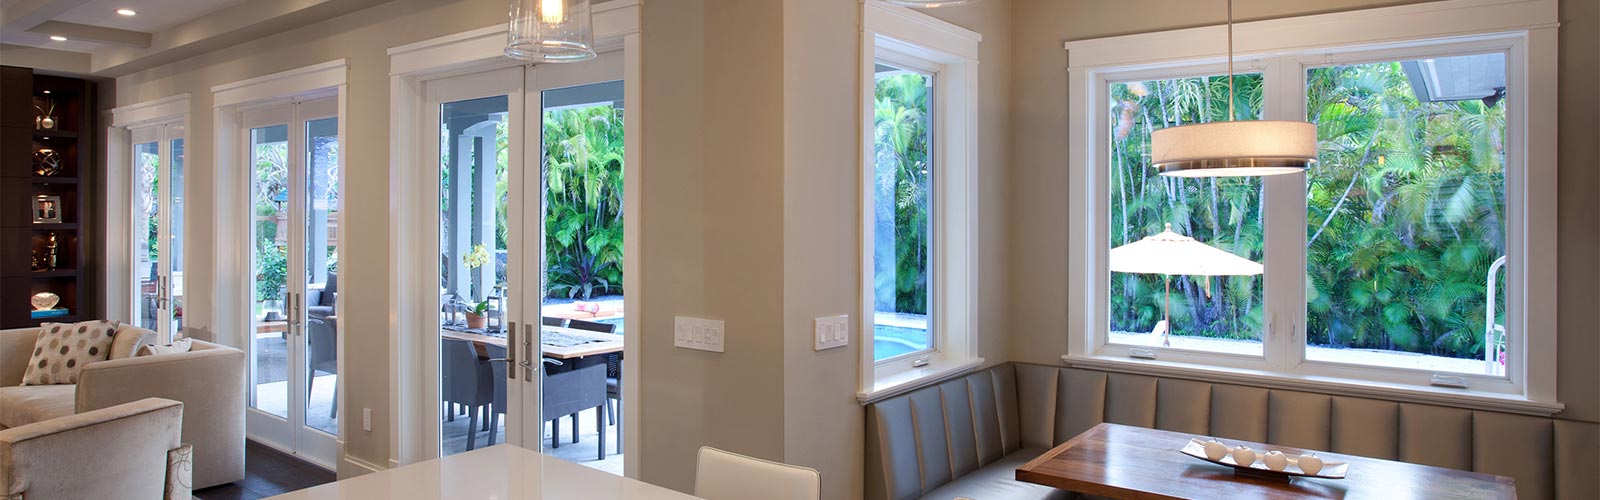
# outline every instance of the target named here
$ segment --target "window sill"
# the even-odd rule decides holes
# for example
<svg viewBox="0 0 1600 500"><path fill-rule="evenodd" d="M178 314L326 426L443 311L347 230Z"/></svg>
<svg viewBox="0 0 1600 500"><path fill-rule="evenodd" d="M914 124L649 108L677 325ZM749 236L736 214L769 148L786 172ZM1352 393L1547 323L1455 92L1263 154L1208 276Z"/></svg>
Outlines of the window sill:
<svg viewBox="0 0 1600 500"><path fill-rule="evenodd" d="M1361 396L1399 402L1416 403L1505 412L1548 417L1565 409L1564 404L1552 401L1535 401L1516 395L1427 386L1414 386L1329 377L1281 374L1256 370L1235 369L1166 361L1140 360L1109 356L1075 356L1065 355L1060 358L1070 367L1145 375L1173 377L1219 383L1229 383L1277 389L1298 390L1341 395Z"/></svg>
<svg viewBox="0 0 1600 500"><path fill-rule="evenodd" d="M946 379L951 376L972 371L984 363L984 358L974 358L962 361L948 360L936 360L925 366L875 378L872 390L857 393L856 397L863 406L928 386Z"/></svg>

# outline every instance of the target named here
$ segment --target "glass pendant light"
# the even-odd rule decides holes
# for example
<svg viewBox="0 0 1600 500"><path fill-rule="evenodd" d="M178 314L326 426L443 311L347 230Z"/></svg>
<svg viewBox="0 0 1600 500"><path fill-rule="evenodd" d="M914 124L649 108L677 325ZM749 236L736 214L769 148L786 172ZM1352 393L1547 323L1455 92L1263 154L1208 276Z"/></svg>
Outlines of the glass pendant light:
<svg viewBox="0 0 1600 500"><path fill-rule="evenodd" d="M508 57L537 63L548 62L578 62L596 58L591 13L591 0L511 0L508 38L505 53Z"/></svg>
<svg viewBox="0 0 1600 500"><path fill-rule="evenodd" d="M1228 42L1228 121L1187 125L1153 131L1151 135L1151 161L1164 177L1186 177L1264 176L1301 172L1317 161L1317 130L1315 125L1304 121L1274 121L1268 120L1234 121L1233 18L1232 0L1228 0L1227 24Z"/></svg>
<svg viewBox="0 0 1600 500"><path fill-rule="evenodd" d="M933 8L971 3L978 0L883 0L885 3L909 7L920 8Z"/></svg>

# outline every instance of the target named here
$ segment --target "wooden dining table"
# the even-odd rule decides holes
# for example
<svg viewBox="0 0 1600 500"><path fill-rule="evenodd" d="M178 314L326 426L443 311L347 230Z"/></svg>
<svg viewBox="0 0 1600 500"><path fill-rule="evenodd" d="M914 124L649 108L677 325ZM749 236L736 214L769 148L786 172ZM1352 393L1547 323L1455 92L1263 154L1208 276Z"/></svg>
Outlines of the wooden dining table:
<svg viewBox="0 0 1600 500"><path fill-rule="evenodd" d="M1211 437L1107 423L1101 423L1016 469L1016 480L1087 494L1116 498L1162 499L1197 498L1355 498L1500 499L1517 497L1514 480L1508 477L1408 463L1317 451L1313 452L1326 462L1347 462L1349 466L1345 479L1297 478L1287 482L1236 476L1232 468L1203 461L1179 452L1192 438L1207 440ZM1246 446L1258 452L1277 450L1295 457L1307 450L1218 438L1229 446Z"/></svg>
<svg viewBox="0 0 1600 500"><path fill-rule="evenodd" d="M542 331L593 340L589 342L570 346L565 346L541 343L542 354L546 357L558 359L569 359L621 352L624 348L624 335L561 327L543 326ZM482 344L507 347L507 337L451 329L451 327L445 326L440 328L442 337L469 341Z"/></svg>

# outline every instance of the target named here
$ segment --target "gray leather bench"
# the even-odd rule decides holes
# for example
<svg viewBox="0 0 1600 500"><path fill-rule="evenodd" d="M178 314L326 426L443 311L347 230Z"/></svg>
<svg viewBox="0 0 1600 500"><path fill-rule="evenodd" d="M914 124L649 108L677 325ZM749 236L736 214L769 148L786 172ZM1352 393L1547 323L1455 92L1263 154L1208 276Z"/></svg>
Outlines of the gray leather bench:
<svg viewBox="0 0 1600 500"><path fill-rule="evenodd" d="M1483 472L1513 477L1521 499L1600 499L1600 424L1440 406L1030 364L1007 363L868 405L867 417L867 499L1037 499L1070 498L1065 492L1013 480L1015 467L1102 421Z"/></svg>

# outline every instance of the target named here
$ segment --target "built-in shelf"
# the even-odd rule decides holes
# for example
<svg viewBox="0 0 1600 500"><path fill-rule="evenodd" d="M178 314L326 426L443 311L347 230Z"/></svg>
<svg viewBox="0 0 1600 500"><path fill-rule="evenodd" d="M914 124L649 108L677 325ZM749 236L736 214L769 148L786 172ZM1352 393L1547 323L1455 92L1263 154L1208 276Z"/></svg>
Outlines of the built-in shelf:
<svg viewBox="0 0 1600 500"><path fill-rule="evenodd" d="M58 184L77 184L78 180L77 177L65 176L52 176L48 177L33 177L31 181L35 184L41 185Z"/></svg>
<svg viewBox="0 0 1600 500"><path fill-rule="evenodd" d="M55 269L53 270L41 270L31 271L31 275L36 278L70 277L76 277L79 272L75 269Z"/></svg>
<svg viewBox="0 0 1600 500"><path fill-rule="evenodd" d="M78 137L78 133L74 131L58 130L34 130L34 136L40 138L72 138L74 139Z"/></svg>
<svg viewBox="0 0 1600 500"><path fill-rule="evenodd" d="M54 231L72 231L78 228L78 223L37 223L32 225L35 230Z"/></svg>

